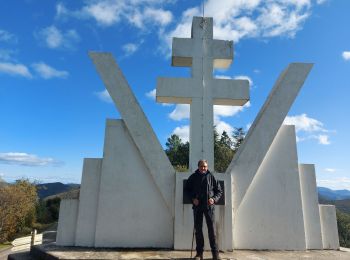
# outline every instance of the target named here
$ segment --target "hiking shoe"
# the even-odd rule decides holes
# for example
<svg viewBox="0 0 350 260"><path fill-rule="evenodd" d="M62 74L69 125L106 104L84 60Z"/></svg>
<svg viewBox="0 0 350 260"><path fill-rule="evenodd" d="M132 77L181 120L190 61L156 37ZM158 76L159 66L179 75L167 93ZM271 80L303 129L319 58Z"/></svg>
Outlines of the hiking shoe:
<svg viewBox="0 0 350 260"><path fill-rule="evenodd" d="M203 260L203 254L200 254L198 252L194 258L194 260Z"/></svg>
<svg viewBox="0 0 350 260"><path fill-rule="evenodd" d="M211 259L216 260L221 260L220 255L219 257L219 252L212 252L212 254L213 258Z"/></svg>

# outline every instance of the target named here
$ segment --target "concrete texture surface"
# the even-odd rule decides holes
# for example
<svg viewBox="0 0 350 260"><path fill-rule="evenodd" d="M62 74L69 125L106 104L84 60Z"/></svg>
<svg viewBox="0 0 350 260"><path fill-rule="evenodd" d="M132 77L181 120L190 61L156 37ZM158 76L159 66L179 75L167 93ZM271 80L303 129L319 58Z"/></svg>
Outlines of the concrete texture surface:
<svg viewBox="0 0 350 260"><path fill-rule="evenodd" d="M306 248L309 249L323 249L320 219L319 209L318 202L318 194L316 181L315 170L315 166L312 164L299 164L299 169L300 183L302 200L304 223L305 230Z"/></svg>
<svg viewBox="0 0 350 260"><path fill-rule="evenodd" d="M77 219L79 203L79 199L65 199L60 201L59 219L57 231L57 244L64 246L67 246L74 245L75 241L75 234Z"/></svg>
<svg viewBox="0 0 350 260"><path fill-rule="evenodd" d="M97 212L99 193L100 187L101 171L102 159L85 158L84 160L83 169L80 192L78 214L76 230L75 243L76 246L94 246L95 240L95 234L97 218Z"/></svg>
<svg viewBox="0 0 350 260"><path fill-rule="evenodd" d="M104 150L104 155L102 163L102 171L100 183L95 239L95 247L147 247L168 248L173 246L173 218L161 196L161 191L153 180L148 168L146 165L146 161L137 147L130 133L123 120L108 120L105 137ZM170 193L174 192L168 188Z"/></svg>
<svg viewBox="0 0 350 260"><path fill-rule="evenodd" d="M299 176L295 130L294 126L283 125L278 132L253 180L240 206L234 216L233 237L234 249L245 249L262 250L266 249L275 250L305 250L306 248Z"/></svg>
<svg viewBox="0 0 350 260"><path fill-rule="evenodd" d="M323 247L323 249L331 249L335 250L339 248L339 241L337 224L336 215L336 209L334 205L319 205L320 214L321 228Z"/></svg>
<svg viewBox="0 0 350 260"><path fill-rule="evenodd" d="M149 122L118 65L115 61L111 53L88 52L91 58L108 91L128 129L128 130L148 169L154 182L157 186L157 189L161 191L160 195L166 204L169 212L173 218L174 215L174 201L175 179L175 171L164 151Z"/></svg>
<svg viewBox="0 0 350 260"><path fill-rule="evenodd" d="M269 95L250 128L242 144L237 151L226 172L234 175L233 181L235 194L233 204L234 209L237 210L245 195L267 152L291 107L303 84L312 67L312 64L300 63L292 63L280 75Z"/></svg>

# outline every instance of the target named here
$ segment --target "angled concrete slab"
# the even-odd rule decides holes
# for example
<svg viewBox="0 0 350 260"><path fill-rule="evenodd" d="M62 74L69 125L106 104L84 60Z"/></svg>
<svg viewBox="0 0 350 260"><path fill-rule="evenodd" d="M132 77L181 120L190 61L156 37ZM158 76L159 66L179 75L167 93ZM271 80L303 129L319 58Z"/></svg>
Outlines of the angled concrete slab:
<svg viewBox="0 0 350 260"><path fill-rule="evenodd" d="M313 65L304 63L293 63L288 66L286 70L282 72L275 84L268 97L249 130L242 144L235 155L226 172L234 175L233 181L235 194L233 208L237 210L246 192L261 164L279 129L305 80Z"/></svg>
<svg viewBox="0 0 350 260"><path fill-rule="evenodd" d="M302 205L298 167L298 163L295 130L294 126L282 126L273 141L253 180L246 193L244 198L234 216L233 237L234 249L240 249L271 250L305 250L306 248Z"/></svg>
<svg viewBox="0 0 350 260"><path fill-rule="evenodd" d="M171 215L174 216L174 198L173 194L175 189L175 171L171 164L144 113L129 86L119 67L115 61L111 53L88 52L110 95L122 117L136 145L139 150L152 177L154 182L156 183L161 195L165 202Z"/></svg>
<svg viewBox="0 0 350 260"><path fill-rule="evenodd" d="M173 245L173 217L167 209L167 205L160 195L159 189L153 179L142 155L123 120L108 120L107 122L104 146L104 155L101 168L101 178L99 191L96 226L95 239L94 247L120 247L131 248L139 247L171 248ZM174 191L168 187L164 187L172 196L174 196Z"/></svg>

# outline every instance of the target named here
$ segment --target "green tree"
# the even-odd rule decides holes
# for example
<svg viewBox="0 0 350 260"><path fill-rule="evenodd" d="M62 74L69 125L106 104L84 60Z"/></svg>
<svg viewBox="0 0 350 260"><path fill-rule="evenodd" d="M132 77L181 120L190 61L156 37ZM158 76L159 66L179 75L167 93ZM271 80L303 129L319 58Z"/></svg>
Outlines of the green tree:
<svg viewBox="0 0 350 260"><path fill-rule="evenodd" d="M16 233L20 232L27 226L32 227L35 221L35 206L37 199L37 195L35 185L31 183L27 180L17 180L15 183L0 187L0 242L13 239Z"/></svg>
<svg viewBox="0 0 350 260"><path fill-rule="evenodd" d="M166 149L165 151L171 163L175 168L178 171L186 171L188 170L189 162L189 142L183 143L180 137L174 134L167 139L166 145Z"/></svg>
<svg viewBox="0 0 350 260"><path fill-rule="evenodd" d="M234 138L233 147L234 151L235 151L239 148L243 141L245 137L245 133L242 127L238 128L234 128L233 133L233 140Z"/></svg>
<svg viewBox="0 0 350 260"><path fill-rule="evenodd" d="M234 154L234 150L232 149L233 141L229 136L225 130L222 133L220 137L215 127L214 130L214 171L224 173L226 170L232 159Z"/></svg>
<svg viewBox="0 0 350 260"><path fill-rule="evenodd" d="M216 172L220 172L224 173L231 161L236 151L244 139L245 135L243 128L235 128L233 134L232 139L225 130L220 136L215 127L214 128L214 169ZM177 171L187 171L189 166L189 142L183 143L180 137L174 134L167 139L165 151L171 163Z"/></svg>
<svg viewBox="0 0 350 260"><path fill-rule="evenodd" d="M349 248L350 246L350 214L347 214L339 210L337 210L336 213L337 217L338 231L340 246Z"/></svg>

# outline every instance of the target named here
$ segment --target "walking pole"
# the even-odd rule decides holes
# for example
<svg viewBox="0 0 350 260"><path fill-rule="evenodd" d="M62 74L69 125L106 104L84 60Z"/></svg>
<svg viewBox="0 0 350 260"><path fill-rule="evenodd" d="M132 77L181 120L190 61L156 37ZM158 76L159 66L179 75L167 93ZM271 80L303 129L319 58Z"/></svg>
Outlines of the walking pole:
<svg viewBox="0 0 350 260"><path fill-rule="evenodd" d="M193 243L194 241L195 228L193 225L193 232L192 241L191 250L191 254L190 258L192 259Z"/></svg>
<svg viewBox="0 0 350 260"><path fill-rule="evenodd" d="M190 258L192 259L193 244L194 242L195 229L196 215L196 208L193 209L194 215L194 219L193 232L192 239L191 250L191 254Z"/></svg>

